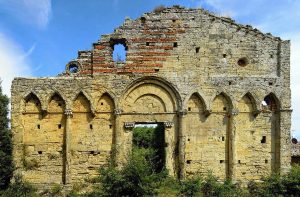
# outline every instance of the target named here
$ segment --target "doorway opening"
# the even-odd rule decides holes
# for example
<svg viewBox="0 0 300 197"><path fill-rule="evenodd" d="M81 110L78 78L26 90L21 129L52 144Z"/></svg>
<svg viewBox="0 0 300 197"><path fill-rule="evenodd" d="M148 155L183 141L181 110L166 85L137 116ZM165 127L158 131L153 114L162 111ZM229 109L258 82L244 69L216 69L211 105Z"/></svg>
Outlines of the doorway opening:
<svg viewBox="0 0 300 197"><path fill-rule="evenodd" d="M134 154L138 154L138 156L146 160L151 166L152 170L156 173L160 173L165 170L166 170L166 165L165 140L165 133L164 124L162 123L145 123L141 122L135 124L135 128L133 130L133 144L132 153Z"/></svg>

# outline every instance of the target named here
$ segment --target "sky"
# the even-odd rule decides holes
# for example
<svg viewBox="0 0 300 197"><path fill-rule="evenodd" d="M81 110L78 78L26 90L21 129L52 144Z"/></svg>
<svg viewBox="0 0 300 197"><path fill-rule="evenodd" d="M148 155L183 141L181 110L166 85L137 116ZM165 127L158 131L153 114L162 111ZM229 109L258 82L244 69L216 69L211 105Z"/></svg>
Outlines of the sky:
<svg viewBox="0 0 300 197"><path fill-rule="evenodd" d="M137 18L145 12L150 12L156 7L160 5L170 6L175 5L180 5L192 8L203 8L222 16L232 17L238 23L251 25L265 33L271 32L274 36L278 36L286 40L291 40L291 78L292 100L293 115L292 116L292 135L300 139L300 102L297 102L297 98L300 98L300 67L296 65L300 63L300 0L253 0L249 1L241 0L125 0L0 0L0 78L2 81L2 87L5 94L10 95L10 88L12 79L17 76L30 77L55 76L65 70L65 66L71 59L76 59L78 50L88 50L92 48L92 43L97 42L102 34L107 34L112 33L114 29L121 25L126 17L133 19Z"/></svg>

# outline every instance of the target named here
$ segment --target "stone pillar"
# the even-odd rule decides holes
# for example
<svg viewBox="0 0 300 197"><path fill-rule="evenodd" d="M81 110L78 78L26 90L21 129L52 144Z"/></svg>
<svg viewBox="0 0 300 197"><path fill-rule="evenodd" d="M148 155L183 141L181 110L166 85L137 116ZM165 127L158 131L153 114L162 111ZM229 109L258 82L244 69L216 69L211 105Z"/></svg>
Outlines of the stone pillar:
<svg viewBox="0 0 300 197"><path fill-rule="evenodd" d="M180 110L178 114L179 131L178 132L178 142L179 160L179 175L180 179L185 179L186 172L185 169L185 155L186 137L186 119L187 111L185 110Z"/></svg>
<svg viewBox="0 0 300 197"><path fill-rule="evenodd" d="M165 137L167 136L171 133L169 132L175 133L173 129L172 131L172 127L174 126L173 122L165 121L164 123L165 141L165 151L166 153L165 158L165 165L168 170L169 174L174 176L178 175L176 174L176 170L174 168L175 165L174 165L176 161L174 159L174 147L173 138L170 138L172 139Z"/></svg>
<svg viewBox="0 0 300 197"><path fill-rule="evenodd" d="M291 132L290 134L291 126L291 116L292 110L288 109L286 110L280 110L279 119L279 129L278 127L279 135L279 140L278 138L279 143L277 148L281 147L280 148L279 153L279 158L275 161L279 163L275 165L279 167L281 173L286 173L290 169L291 155Z"/></svg>
<svg viewBox="0 0 300 197"><path fill-rule="evenodd" d="M121 139L122 126L120 120L121 115L122 111L121 109L115 109L114 112L115 119L114 124L114 136L113 134L114 140L113 144L114 142L112 153L113 154L112 156L114 159L114 163L115 161L117 165L118 164L120 163L120 159Z"/></svg>
<svg viewBox="0 0 300 197"><path fill-rule="evenodd" d="M238 109L232 109L230 113L228 115L228 161L228 171L227 178L232 179L230 180L235 181L236 179L236 169L237 161L236 157L237 153L236 146L236 121L235 117L237 116L239 112Z"/></svg>
<svg viewBox="0 0 300 197"><path fill-rule="evenodd" d="M66 122L64 135L63 146L63 183L65 184L69 184L70 182L70 142L71 126L72 110L70 109L65 109Z"/></svg>

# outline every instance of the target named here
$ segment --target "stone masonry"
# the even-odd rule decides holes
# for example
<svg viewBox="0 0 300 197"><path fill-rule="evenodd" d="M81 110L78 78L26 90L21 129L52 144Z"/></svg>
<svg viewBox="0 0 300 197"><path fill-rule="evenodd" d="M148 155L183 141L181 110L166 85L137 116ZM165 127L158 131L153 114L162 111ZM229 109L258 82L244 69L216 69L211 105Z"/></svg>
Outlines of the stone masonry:
<svg viewBox="0 0 300 197"><path fill-rule="evenodd" d="M22 173L25 179L35 184L42 186L54 183L69 185L84 181L98 175L98 167L107 163L107 157L111 155L113 146L117 151L115 157L119 165L126 161L127 155L131 152L132 140L132 130L137 123L161 123L165 124L166 166L170 175L182 178L198 173L204 174L211 170L221 180L228 178L240 181L258 180L262 176L274 171L286 172L289 168L291 159L290 140L291 112L290 71L290 42L268 34L264 34L248 25L241 25L229 18L216 16L202 9L189 9L175 6L170 8L161 8L145 14L135 20L126 18L123 25L115 29L112 34L102 35L100 40L94 43L91 50L78 52L78 58L69 62L64 72L56 77L38 78L15 78L12 85L12 125L14 148L14 159L17 170ZM121 44L126 50L126 61L113 60L112 55L116 44Z"/></svg>

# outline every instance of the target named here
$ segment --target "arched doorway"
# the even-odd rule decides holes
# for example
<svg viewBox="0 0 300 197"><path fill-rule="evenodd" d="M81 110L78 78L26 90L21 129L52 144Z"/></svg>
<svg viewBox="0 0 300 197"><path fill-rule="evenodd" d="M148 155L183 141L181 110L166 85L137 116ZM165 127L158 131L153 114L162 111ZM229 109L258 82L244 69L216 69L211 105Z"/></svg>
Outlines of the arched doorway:
<svg viewBox="0 0 300 197"><path fill-rule="evenodd" d="M132 84L125 92L121 101L120 107L122 108L122 115L120 116L119 125L125 125L121 127L119 135L121 143L120 152L119 156L124 160L130 151L131 153L133 136L132 130L135 124L149 124L147 123L156 124L164 124L165 152L165 166L171 175L177 176L179 168L178 159L179 159L178 138L178 121L177 112L181 101L175 89L171 85L164 81L157 79L154 80L150 79L144 79Z"/></svg>

